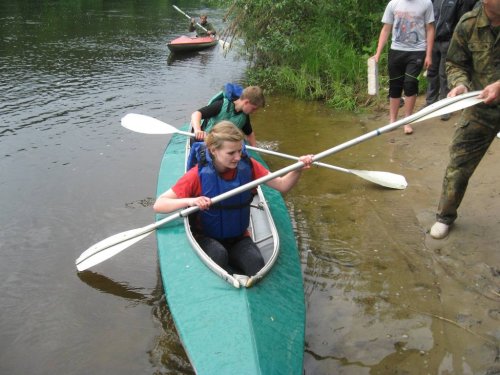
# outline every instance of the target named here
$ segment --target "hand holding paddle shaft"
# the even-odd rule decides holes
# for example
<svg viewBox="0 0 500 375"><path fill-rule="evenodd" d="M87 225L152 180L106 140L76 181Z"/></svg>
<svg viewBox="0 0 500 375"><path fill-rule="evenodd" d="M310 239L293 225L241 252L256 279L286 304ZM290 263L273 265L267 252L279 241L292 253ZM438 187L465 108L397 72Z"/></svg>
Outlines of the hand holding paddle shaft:
<svg viewBox="0 0 500 375"><path fill-rule="evenodd" d="M108 259L149 235L157 228L165 224L178 218L184 217L199 210L198 206L194 206L183 210L142 228L131 230L114 235L92 246L81 254L76 261L77 270L82 271L102 262ZM403 125L438 116L471 106L483 101L483 99L477 98L479 91L475 91L454 97L441 100L431 105L412 115L348 141L324 151L314 156L312 161L316 161L377 136L395 129ZM214 204L247 190L252 189L263 183L303 167L305 163L299 162L296 163L241 186L211 199Z"/></svg>

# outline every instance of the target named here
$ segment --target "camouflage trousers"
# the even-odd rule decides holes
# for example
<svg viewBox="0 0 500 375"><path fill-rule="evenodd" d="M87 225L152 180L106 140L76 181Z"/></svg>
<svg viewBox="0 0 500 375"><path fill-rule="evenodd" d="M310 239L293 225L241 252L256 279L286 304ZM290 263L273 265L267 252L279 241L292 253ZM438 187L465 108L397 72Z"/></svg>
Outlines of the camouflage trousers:
<svg viewBox="0 0 500 375"><path fill-rule="evenodd" d="M498 122L492 126L485 126L481 124L473 118L466 118L462 117L455 132L450 149L450 160L445 173L440 200L436 217L437 221L450 225L457 219L457 211L463 199L470 178L491 144L500 130L500 125Z"/></svg>

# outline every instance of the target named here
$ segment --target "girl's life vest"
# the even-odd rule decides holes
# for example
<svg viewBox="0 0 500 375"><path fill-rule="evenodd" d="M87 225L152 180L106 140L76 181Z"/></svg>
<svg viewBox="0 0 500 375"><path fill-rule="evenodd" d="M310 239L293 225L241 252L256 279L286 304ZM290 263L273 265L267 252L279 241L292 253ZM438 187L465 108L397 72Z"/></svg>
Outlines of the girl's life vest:
<svg viewBox="0 0 500 375"><path fill-rule="evenodd" d="M253 198L253 193L248 190L211 206L208 210L203 210L198 213L201 225L201 229L204 235L217 239L227 239L241 236L248 230L250 214L250 204ZM252 168L250 159L244 145L242 152L242 158L238 164L235 176L232 180L226 180L222 178L216 170L210 153L203 142L196 142L192 145L188 159L187 165L188 170L198 163L198 176L200 180L202 195L210 198L214 197L252 181Z"/></svg>

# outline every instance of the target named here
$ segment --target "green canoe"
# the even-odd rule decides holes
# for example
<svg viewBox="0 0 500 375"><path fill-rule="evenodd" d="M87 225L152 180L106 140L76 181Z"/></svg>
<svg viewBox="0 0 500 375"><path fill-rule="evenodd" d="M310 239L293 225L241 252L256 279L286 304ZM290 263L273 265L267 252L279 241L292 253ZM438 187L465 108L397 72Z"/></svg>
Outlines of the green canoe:
<svg viewBox="0 0 500 375"><path fill-rule="evenodd" d="M280 193L263 185L259 195L263 202L254 202L257 208L252 208L252 228L268 264L253 278L228 274L214 264L197 245L191 237L187 219L174 221L157 230L157 237L159 262L165 294L181 341L193 367L198 374L237 374L241 375L274 374L303 374L303 363L305 320L305 301L299 255L289 215ZM158 196L171 187L185 171L186 151L189 143L184 135L174 135L167 147L161 164L157 192ZM253 156L265 165L258 155Z"/></svg>

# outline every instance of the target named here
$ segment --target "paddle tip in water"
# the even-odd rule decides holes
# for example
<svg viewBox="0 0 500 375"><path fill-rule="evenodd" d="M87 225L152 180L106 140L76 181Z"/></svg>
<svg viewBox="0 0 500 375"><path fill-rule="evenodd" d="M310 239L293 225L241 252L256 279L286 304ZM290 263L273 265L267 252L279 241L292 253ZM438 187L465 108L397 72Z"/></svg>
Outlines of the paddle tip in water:
<svg viewBox="0 0 500 375"><path fill-rule="evenodd" d="M85 250L75 262L78 271L83 271L103 262L121 252L146 237L154 231L154 229L149 230L144 230L144 228L139 228L116 234L105 239Z"/></svg>

